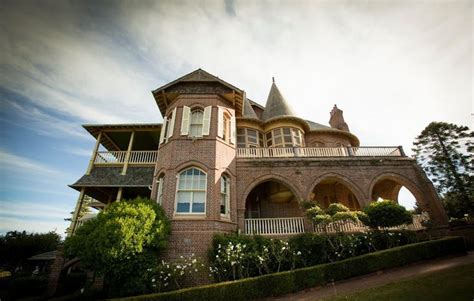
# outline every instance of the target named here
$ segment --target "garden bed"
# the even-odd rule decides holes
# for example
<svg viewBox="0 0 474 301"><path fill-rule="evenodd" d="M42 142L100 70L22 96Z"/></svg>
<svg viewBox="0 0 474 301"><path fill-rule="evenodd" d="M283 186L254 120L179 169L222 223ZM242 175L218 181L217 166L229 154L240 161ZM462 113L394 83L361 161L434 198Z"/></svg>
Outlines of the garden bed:
<svg viewBox="0 0 474 301"><path fill-rule="evenodd" d="M298 291L303 289L325 284L332 281L336 281L408 264L424 260L456 254L466 254L466 249L464 241L461 237L449 237L441 239L406 245L350 258L335 262L261 276L184 289L170 292L144 295L119 299L121 300L247 300L282 295Z"/></svg>

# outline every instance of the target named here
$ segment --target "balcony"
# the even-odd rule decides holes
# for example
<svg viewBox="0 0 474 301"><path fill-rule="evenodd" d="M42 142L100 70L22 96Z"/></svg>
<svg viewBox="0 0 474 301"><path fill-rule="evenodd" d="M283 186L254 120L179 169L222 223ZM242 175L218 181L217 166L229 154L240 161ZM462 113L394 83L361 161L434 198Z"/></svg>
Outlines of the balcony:
<svg viewBox="0 0 474 301"><path fill-rule="evenodd" d="M237 148L237 158L310 158L333 157L405 157L402 147L398 146L399 147L306 147L302 148L298 147L280 148Z"/></svg>
<svg viewBox="0 0 474 301"><path fill-rule="evenodd" d="M97 151L94 161L94 164L99 165L109 165L113 164L118 165L125 164L126 160L127 151ZM145 164L155 164L157 160L158 155L158 151L131 151L128 162L130 164L138 164L136 165Z"/></svg>
<svg viewBox="0 0 474 301"><path fill-rule="evenodd" d="M270 236L289 235L307 232L305 229L305 222L310 223L303 217L287 217L283 218L249 218L245 219L245 226L244 233L248 235L257 235ZM325 230L322 226L312 226L312 232L321 233L336 233L337 231L349 233L366 232L370 229L360 222L338 222L328 225ZM413 220L411 224L388 228L384 230L405 230L416 231L425 229L421 222L427 218L421 215L414 215Z"/></svg>

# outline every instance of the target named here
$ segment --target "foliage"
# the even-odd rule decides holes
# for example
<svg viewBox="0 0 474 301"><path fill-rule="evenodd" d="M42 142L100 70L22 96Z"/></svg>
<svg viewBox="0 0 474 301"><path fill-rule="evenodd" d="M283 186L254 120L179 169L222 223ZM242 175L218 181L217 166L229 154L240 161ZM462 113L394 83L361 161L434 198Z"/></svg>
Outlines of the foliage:
<svg viewBox="0 0 474 301"><path fill-rule="evenodd" d="M417 241L415 233L408 231L397 231L376 232L352 234L321 235L314 233L304 233L293 237L286 241L279 239L270 239L258 236L226 235L219 234L214 237L213 246L209 252L210 276L219 282L269 274L281 271L310 266L318 264L337 261L375 251L399 246Z"/></svg>
<svg viewBox="0 0 474 301"><path fill-rule="evenodd" d="M8 287L8 297L12 300L16 300L22 298L36 296L40 296L46 290L48 282L48 278L40 276L30 276L26 277L18 277L11 280Z"/></svg>
<svg viewBox="0 0 474 301"><path fill-rule="evenodd" d="M474 214L474 146L473 144L474 132L470 131L468 127L442 122L431 122L416 138L413 150L417 161L422 167L431 179L439 192L444 198L444 202L449 214L454 217L460 217L465 213Z"/></svg>
<svg viewBox="0 0 474 301"><path fill-rule="evenodd" d="M110 293L119 295L144 292L151 290L152 269L157 265L157 257L166 245L170 230L169 222L160 206L148 199L142 198L137 198L129 201L115 202L98 214L97 218L87 221L79 228L73 236L66 238L64 252L70 258L79 257L84 266L105 277Z"/></svg>
<svg viewBox="0 0 474 301"><path fill-rule="evenodd" d="M87 214L91 212L90 208L90 204L95 200L90 197L91 196L84 195L83 202L82 200L82 205L78 213L77 220L79 220L85 216ZM72 220L74 216L74 211L71 211L70 213L71 217L65 218L63 219L66 221L72 221ZM69 234L70 229L70 225L65 231L66 234Z"/></svg>
<svg viewBox="0 0 474 301"><path fill-rule="evenodd" d="M333 203L329 205L327 209L323 209L315 203L310 201L305 201L303 207L305 210L305 214L307 218L313 222L313 224L322 226L325 231L327 231L327 227L332 224L336 231L340 233L340 226L342 223L350 221L357 222L359 218L362 214L360 211L352 211L348 208L342 204L338 203Z"/></svg>
<svg viewBox="0 0 474 301"><path fill-rule="evenodd" d="M393 201L389 200L381 200L383 201L372 202L362 210L367 215L360 220L366 225L374 229L398 226L404 224L408 224L412 222L412 216L410 212L406 210L403 206L399 205Z"/></svg>
<svg viewBox="0 0 474 301"><path fill-rule="evenodd" d="M8 270L13 271L25 263L29 257L41 253L56 250L61 240L60 236L56 232L40 233L28 233L24 231L21 232L17 231L10 231L5 234L0 236L0 265Z"/></svg>
<svg viewBox="0 0 474 301"><path fill-rule="evenodd" d="M155 292L161 292L174 290L181 289L186 281L187 277L192 277L192 275L201 272L204 265L199 259L195 258L194 254L190 254L192 255L188 257L181 256L177 261L171 262L166 262L165 260L161 260L160 264L156 267L155 274L151 281L152 290Z"/></svg>
<svg viewBox="0 0 474 301"><path fill-rule="evenodd" d="M152 300L171 301L186 300L246 300L273 297L290 293L307 288L323 285L331 281L336 281L371 273L381 270L400 266L428 259L454 254L466 253L463 239L459 237L450 237L437 240L423 242L368 254L328 264L323 264L310 267L233 281L189 288L171 292L138 296L120 299L130 301L135 300L139 301Z"/></svg>

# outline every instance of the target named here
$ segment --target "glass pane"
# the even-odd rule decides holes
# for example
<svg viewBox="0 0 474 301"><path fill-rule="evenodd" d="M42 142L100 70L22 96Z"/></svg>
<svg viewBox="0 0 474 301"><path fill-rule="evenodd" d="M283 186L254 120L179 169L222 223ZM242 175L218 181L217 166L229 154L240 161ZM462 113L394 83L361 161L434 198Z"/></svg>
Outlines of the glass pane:
<svg viewBox="0 0 474 301"><path fill-rule="evenodd" d="M190 204L188 203L178 203L177 208L177 212L190 212Z"/></svg>
<svg viewBox="0 0 474 301"><path fill-rule="evenodd" d="M199 187L198 185L197 189L206 191L206 176L204 175L201 176L199 176Z"/></svg>
<svg viewBox="0 0 474 301"><path fill-rule="evenodd" d="M193 203L204 203L205 201L205 192L193 192Z"/></svg>
<svg viewBox="0 0 474 301"><path fill-rule="evenodd" d="M193 203L192 208L192 212L195 213L203 213L204 211L204 203Z"/></svg>
<svg viewBox="0 0 474 301"><path fill-rule="evenodd" d="M237 130L237 135L240 136L238 135L245 136L245 129L240 128L238 129Z"/></svg>
<svg viewBox="0 0 474 301"><path fill-rule="evenodd" d="M251 137L256 139L257 135L257 131L252 129L247 129L247 133L248 137Z"/></svg>
<svg viewBox="0 0 474 301"><path fill-rule="evenodd" d="M186 183L187 177L186 173L182 173L179 178L179 184L178 189L186 189Z"/></svg>
<svg viewBox="0 0 474 301"><path fill-rule="evenodd" d="M291 133L291 129L289 128L283 128L283 134L286 135L290 135Z"/></svg>
<svg viewBox="0 0 474 301"><path fill-rule="evenodd" d="M276 146L280 146L284 143L282 143L283 141L281 136L276 136L274 137L275 143Z"/></svg>

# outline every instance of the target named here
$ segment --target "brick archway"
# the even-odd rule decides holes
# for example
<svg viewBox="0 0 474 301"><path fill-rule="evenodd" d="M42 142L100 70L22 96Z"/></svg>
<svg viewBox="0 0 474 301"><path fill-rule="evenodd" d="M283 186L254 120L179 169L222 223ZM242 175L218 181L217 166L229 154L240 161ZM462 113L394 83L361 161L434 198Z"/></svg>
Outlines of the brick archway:
<svg viewBox="0 0 474 301"><path fill-rule="evenodd" d="M331 179L336 181L344 186L356 197L358 203L361 208L367 204L367 199L364 194L362 190L352 181L346 177L340 174L336 173L326 173L319 176L313 180L306 192L307 199L311 199L313 193L316 187L323 182Z"/></svg>
<svg viewBox="0 0 474 301"><path fill-rule="evenodd" d="M369 191L370 201L375 201L374 197L375 197L374 193L389 196L396 200L399 191L402 186L409 190L414 197L418 206L424 211L428 212L432 220L441 225L446 224L447 217L443 207L433 186L427 179L425 182L415 178L416 182L402 175L391 172L384 172L375 176L372 180L369 186ZM384 180L386 184L385 187L377 187L378 184L384 186Z"/></svg>
<svg viewBox="0 0 474 301"><path fill-rule="evenodd" d="M291 180L281 176L273 174L267 174L269 175L264 175L259 177L246 186L247 187L242 195L242 200L245 207L245 201L248 197L251 191L259 185L265 182L272 181L274 181L284 185L288 187L293 194L299 203L303 199L301 195L300 191L291 184Z"/></svg>

